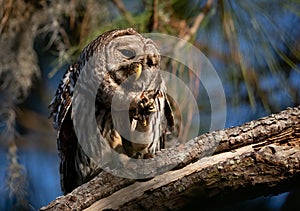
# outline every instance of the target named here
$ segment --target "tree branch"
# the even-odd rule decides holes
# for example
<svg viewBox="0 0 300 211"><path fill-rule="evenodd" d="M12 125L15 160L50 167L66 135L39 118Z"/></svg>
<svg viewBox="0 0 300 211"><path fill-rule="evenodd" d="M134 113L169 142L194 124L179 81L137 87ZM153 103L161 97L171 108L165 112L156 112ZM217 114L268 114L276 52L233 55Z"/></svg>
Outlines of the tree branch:
<svg viewBox="0 0 300 211"><path fill-rule="evenodd" d="M262 185L266 187L274 186L300 175L300 107L288 109L276 114L247 123L241 126L204 134L195 138L184 145L173 149L168 149L157 155L158 159L157 166L162 167L177 164L175 169L164 173L146 181L139 181L117 177L104 172L87 183L82 185L66 196L59 197L41 210L57 210L84 209L88 210L115 209L122 210L180 208L187 203L187 195L195 194L205 198L214 196L238 189L245 189ZM214 150L214 156L204 157L210 154ZM149 172L144 173L151 176Z"/></svg>

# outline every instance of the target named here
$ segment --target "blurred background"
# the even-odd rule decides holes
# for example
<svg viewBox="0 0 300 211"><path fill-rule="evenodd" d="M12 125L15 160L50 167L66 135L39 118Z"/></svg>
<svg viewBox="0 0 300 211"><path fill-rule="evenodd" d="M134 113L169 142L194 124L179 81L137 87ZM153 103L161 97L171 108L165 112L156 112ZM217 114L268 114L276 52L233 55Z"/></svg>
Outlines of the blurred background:
<svg viewBox="0 0 300 211"><path fill-rule="evenodd" d="M227 108L226 127L236 126L244 123L300 104L300 74L299 70L300 52L300 0L191 0L187 1L173 0L162 1L158 0L88 0L84 1L72 0L55 0L51 1L41 0L28 1L24 0L0 0L0 155L0 210L24 209L33 210L40 208L61 195L59 180L59 161L56 146L56 137L49 114L48 105L54 94L60 80L68 65L75 62L82 48L93 39L103 32L111 29L132 27L140 33L157 32L168 34L187 40L197 47L209 58L220 77L226 94ZM299 187L295 186L291 189L281 189L264 196L259 192L234 200L220 200L216 203L200 204L204 210L223 210L246 209L273 210L288 209L300 207L300 198ZM210 105L201 86L194 87L199 93L199 111L204 120L210 117ZM206 132L205 122L201 122L199 133ZM177 74L184 74L178 70Z"/></svg>

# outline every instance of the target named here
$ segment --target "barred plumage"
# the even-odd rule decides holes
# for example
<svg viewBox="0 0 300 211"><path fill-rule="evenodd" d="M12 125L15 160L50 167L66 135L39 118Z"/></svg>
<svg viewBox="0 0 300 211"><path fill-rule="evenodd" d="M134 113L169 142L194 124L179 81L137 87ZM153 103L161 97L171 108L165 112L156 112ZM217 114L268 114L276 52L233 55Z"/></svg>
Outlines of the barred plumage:
<svg viewBox="0 0 300 211"><path fill-rule="evenodd" d="M95 99L95 113L97 124L101 134L110 147L119 152L134 158L145 158L152 157L156 151L164 147L166 132L174 127L174 121L172 111L167 96L164 82L159 72L160 55L156 45L152 40L143 37L131 28L122 30L114 30L106 32L90 43L82 52L77 62L69 67L60 83L55 95L50 104L52 110L51 114L54 120L54 126L57 131L57 141L60 159L61 186L64 193L68 193L78 186L88 181L101 171L100 166L89 157L78 142L78 134L75 133L74 126L74 117L72 113L72 105L74 108L74 90L80 74L91 74L91 83L81 84L88 94L91 84L94 82L99 85ZM131 125L126 125L122 119L113 119L112 110L119 114L118 118L124 115L128 117ZM128 110L123 110L124 102L130 102ZM82 119L87 118L86 115L90 110L83 111ZM125 137L121 130L126 131L130 137ZM94 65L88 68L89 63L94 59ZM114 97L117 99L115 104L112 103ZM131 80L131 75L135 75L133 80ZM88 145L91 140L85 140ZM135 130L142 133L134 133Z"/></svg>

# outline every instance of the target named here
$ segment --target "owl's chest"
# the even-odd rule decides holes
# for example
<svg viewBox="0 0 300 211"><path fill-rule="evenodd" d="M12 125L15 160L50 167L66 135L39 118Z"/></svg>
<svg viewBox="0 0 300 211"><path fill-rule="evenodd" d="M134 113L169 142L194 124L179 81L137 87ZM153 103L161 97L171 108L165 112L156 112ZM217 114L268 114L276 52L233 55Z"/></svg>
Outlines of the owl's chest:
<svg viewBox="0 0 300 211"><path fill-rule="evenodd" d="M164 112L164 103L165 101L162 94L158 93L154 95L145 95L131 107L130 111L107 109L101 106L96 109L97 123L103 137L109 142L111 147L122 145L127 155L134 157L138 154L142 156L149 153L153 154L161 148L160 141L165 127ZM116 137L114 141L113 137Z"/></svg>

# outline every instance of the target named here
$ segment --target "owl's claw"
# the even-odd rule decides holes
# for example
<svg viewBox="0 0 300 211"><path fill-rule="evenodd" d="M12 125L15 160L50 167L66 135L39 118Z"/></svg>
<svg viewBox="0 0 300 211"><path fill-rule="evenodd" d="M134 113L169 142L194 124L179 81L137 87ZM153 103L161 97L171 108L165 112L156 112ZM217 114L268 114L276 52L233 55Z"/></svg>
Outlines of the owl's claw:
<svg viewBox="0 0 300 211"><path fill-rule="evenodd" d="M155 102L153 98L149 99L146 97L144 97L139 104L140 108L144 111L142 112L151 113L152 113L157 111L154 104Z"/></svg>
<svg viewBox="0 0 300 211"><path fill-rule="evenodd" d="M143 103L139 103L139 106L143 109L144 108L144 104Z"/></svg>
<svg viewBox="0 0 300 211"><path fill-rule="evenodd" d="M149 100L148 104L149 108L148 106L148 111L152 113L157 111L154 105L154 99L152 98L150 99Z"/></svg>
<svg viewBox="0 0 300 211"><path fill-rule="evenodd" d="M153 113L157 111L155 107L153 106L149 107L149 110L147 110L151 113Z"/></svg>
<svg viewBox="0 0 300 211"><path fill-rule="evenodd" d="M156 112L157 110L155 106L155 100L152 98L149 99L148 97L143 95L141 98L143 98L137 104L137 105L134 116L133 117L131 125L131 131L133 131L137 128L138 124L139 123L142 127L146 128L149 123L149 118L150 114Z"/></svg>
<svg viewBox="0 0 300 211"><path fill-rule="evenodd" d="M136 129L137 125L137 118L139 117L134 117L131 124L131 131L134 131Z"/></svg>

